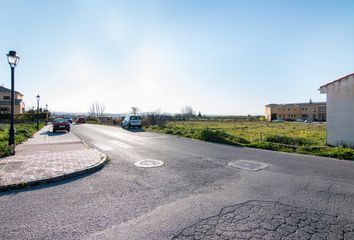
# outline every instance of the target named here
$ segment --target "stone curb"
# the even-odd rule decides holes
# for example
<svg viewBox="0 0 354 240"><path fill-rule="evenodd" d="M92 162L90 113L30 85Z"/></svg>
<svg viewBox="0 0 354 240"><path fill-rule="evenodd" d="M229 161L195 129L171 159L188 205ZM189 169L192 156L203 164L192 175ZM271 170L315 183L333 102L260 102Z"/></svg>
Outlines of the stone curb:
<svg viewBox="0 0 354 240"><path fill-rule="evenodd" d="M95 172L103 168L103 167L108 161L108 159L106 155L102 153L97 150L92 148L95 151L102 156L101 161L84 169L83 169L70 173L53 177L39 179L31 181L14 184L12 184L0 186L0 192L3 192L27 187L28 186L36 186L41 184L45 184L57 182L70 179L78 176L86 174ZM82 142L87 148L91 148L89 146L82 141Z"/></svg>

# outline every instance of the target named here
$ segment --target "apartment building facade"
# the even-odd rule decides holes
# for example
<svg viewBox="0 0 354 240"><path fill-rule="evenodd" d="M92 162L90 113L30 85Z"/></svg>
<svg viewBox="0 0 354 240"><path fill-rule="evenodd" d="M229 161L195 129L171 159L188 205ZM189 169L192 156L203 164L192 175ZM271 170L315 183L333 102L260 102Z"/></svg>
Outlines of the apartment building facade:
<svg viewBox="0 0 354 240"><path fill-rule="evenodd" d="M0 114L6 114L11 112L11 90L6 88L2 86L0 86ZM22 94L19 92L15 91L15 104L14 113L16 114L20 114L24 113L25 109L25 104L22 98L23 98L23 94Z"/></svg>
<svg viewBox="0 0 354 240"><path fill-rule="evenodd" d="M278 104L269 104L265 106L265 116L267 121L271 121L275 119L281 119L289 121L295 121L299 119L303 120L320 121L326 121L326 102L312 102L311 100L307 103L300 103Z"/></svg>

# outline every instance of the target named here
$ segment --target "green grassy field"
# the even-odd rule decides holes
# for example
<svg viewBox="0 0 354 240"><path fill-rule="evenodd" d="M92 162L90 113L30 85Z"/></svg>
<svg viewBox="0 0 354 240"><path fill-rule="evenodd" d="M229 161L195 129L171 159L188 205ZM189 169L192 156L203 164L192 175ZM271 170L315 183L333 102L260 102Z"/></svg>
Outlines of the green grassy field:
<svg viewBox="0 0 354 240"><path fill-rule="evenodd" d="M325 145L326 141L326 124L322 123L309 124L303 123L292 122L278 123L274 123L257 121L251 122L239 122L229 121L225 122L219 121L205 122L201 121L199 122L168 122L166 125L167 128L172 129L179 129L185 132L190 132L191 130L208 128L212 130L222 130L229 134L238 136L246 139L252 142L260 140L261 132L263 140L266 136L275 135L279 135L296 137L300 137L310 139L314 141L314 145Z"/></svg>
<svg viewBox="0 0 354 240"><path fill-rule="evenodd" d="M146 130L182 136L206 141L230 144L278 151L291 152L338 158L341 159L349 159L354 160L354 149L343 147L332 147L326 146L326 123L302 123L294 122L274 123L262 121L179 121L166 123L164 126L147 126Z"/></svg>

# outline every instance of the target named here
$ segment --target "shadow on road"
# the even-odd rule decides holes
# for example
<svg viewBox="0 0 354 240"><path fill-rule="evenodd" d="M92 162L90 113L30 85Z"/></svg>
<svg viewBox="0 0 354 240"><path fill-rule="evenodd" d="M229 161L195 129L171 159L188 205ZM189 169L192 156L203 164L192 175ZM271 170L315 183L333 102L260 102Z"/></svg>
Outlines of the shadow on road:
<svg viewBox="0 0 354 240"><path fill-rule="evenodd" d="M135 133L136 132L144 132L146 131L142 128L121 128L127 131Z"/></svg>
<svg viewBox="0 0 354 240"><path fill-rule="evenodd" d="M88 173L78 176L66 180L54 182L42 183L37 185L31 186L24 186L26 187L11 190L0 192L0 197L9 195L21 193L23 192L34 191L50 188L59 186L73 182L89 176L100 172L98 171L99 172L94 172Z"/></svg>
<svg viewBox="0 0 354 240"><path fill-rule="evenodd" d="M55 133L50 131L40 133L40 135L54 136L58 136L61 135L66 134L66 130L57 130Z"/></svg>

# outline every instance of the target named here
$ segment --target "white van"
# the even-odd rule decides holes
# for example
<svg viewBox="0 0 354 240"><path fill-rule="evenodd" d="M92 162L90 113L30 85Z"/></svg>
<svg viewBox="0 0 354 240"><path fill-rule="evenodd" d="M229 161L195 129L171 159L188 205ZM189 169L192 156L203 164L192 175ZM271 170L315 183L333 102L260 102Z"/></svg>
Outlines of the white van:
<svg viewBox="0 0 354 240"><path fill-rule="evenodd" d="M122 122L121 125L123 128L127 128L136 127L141 128L142 124L141 116L133 115L127 115Z"/></svg>

